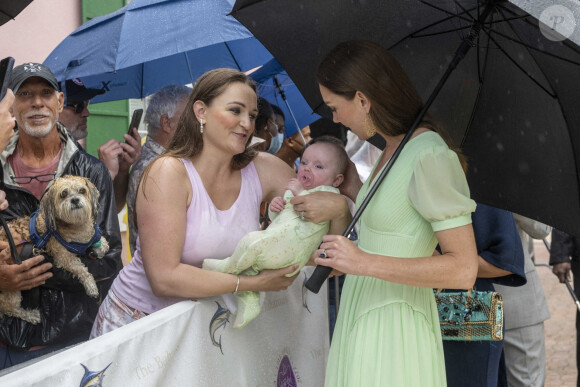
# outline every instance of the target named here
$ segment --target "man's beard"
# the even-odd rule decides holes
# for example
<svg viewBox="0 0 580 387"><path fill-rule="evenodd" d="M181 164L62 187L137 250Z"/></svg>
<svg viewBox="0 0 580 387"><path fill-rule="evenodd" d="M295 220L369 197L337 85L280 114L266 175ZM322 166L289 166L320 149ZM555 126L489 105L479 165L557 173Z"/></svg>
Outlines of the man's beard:
<svg viewBox="0 0 580 387"><path fill-rule="evenodd" d="M25 133L31 137L40 138L42 138L49 134L55 124L55 121L51 118L49 123L46 125L42 127L31 127L28 123L24 123L22 127L22 129Z"/></svg>
<svg viewBox="0 0 580 387"><path fill-rule="evenodd" d="M89 132L85 129L79 129L79 126L81 126L81 125L77 125L74 129L68 128L70 132L72 137L77 140L83 139L87 137L88 133Z"/></svg>

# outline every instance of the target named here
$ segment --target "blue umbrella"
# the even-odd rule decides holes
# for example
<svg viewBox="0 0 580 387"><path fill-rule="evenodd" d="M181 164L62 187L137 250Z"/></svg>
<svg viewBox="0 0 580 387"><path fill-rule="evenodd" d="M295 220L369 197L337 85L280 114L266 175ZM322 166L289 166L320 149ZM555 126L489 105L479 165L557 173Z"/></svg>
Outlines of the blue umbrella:
<svg viewBox="0 0 580 387"><path fill-rule="evenodd" d="M284 136L289 137L297 132L299 132L303 142L306 143L300 129L321 118L318 114L314 113L294 83L276 59L272 59L255 71L250 73L250 77L256 81L258 85L258 95L281 108L285 116L285 131Z"/></svg>
<svg viewBox="0 0 580 387"><path fill-rule="evenodd" d="M232 7L234 0L136 0L113 13L96 18L84 24L64 39L43 63L52 70L59 81L80 77L87 88L105 88L106 93L94 98L92 102L102 102L128 98L143 98L166 85L193 83L200 75L209 70L220 67L234 68L244 71L260 66L273 57L252 35L245 27L228 14Z"/></svg>

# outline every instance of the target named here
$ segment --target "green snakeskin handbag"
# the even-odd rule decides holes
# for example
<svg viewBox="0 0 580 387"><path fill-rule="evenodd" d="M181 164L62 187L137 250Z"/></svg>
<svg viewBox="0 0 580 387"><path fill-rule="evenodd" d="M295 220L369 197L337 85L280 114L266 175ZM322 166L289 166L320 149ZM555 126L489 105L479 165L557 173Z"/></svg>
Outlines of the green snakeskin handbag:
<svg viewBox="0 0 580 387"><path fill-rule="evenodd" d="M497 292L469 290L470 291L444 292L440 289L434 289L434 293L438 311L442 340L469 341L498 341L503 339L503 303L501 294Z"/></svg>

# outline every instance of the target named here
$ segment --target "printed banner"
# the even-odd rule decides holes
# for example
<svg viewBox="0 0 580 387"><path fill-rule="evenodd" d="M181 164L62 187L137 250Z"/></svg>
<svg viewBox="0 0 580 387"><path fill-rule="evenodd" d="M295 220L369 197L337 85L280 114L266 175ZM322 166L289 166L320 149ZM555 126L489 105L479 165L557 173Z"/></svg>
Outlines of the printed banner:
<svg viewBox="0 0 580 387"><path fill-rule="evenodd" d="M305 386L323 386L329 343L327 300L326 286L316 295L302 287L306 278L314 269L310 267L301 271L300 276L288 290L266 294L260 315L241 330L232 328L233 317L222 297L218 297L201 301L183 301L121 328L1 377L0 382L1 387L18 386L136 386L274 386L278 387Z"/></svg>

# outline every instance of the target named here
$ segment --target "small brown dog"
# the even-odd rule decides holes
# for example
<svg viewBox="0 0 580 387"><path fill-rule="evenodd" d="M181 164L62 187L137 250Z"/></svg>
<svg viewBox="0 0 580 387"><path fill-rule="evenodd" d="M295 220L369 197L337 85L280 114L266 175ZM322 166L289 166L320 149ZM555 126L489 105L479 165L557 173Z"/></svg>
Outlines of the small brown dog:
<svg viewBox="0 0 580 387"><path fill-rule="evenodd" d="M97 258L102 258L110 248L105 238L101 236L95 221L98 213L99 197L99 192L88 178L68 175L56 179L41 199L39 211L31 216L16 219L8 223L12 233L19 234L23 240L32 241L36 246L35 252L45 252L53 258L55 266L73 274L81 283L89 296L97 298L99 290L93 277L76 254L85 254L86 248L92 248L93 256ZM40 310L26 310L21 307L21 295L20 291L0 293L0 314L16 317L34 324L40 323ZM29 227L31 219L36 222L36 232L31 237ZM4 229L0 233L0 240L7 240ZM1 262L0 264L9 264L9 262Z"/></svg>

